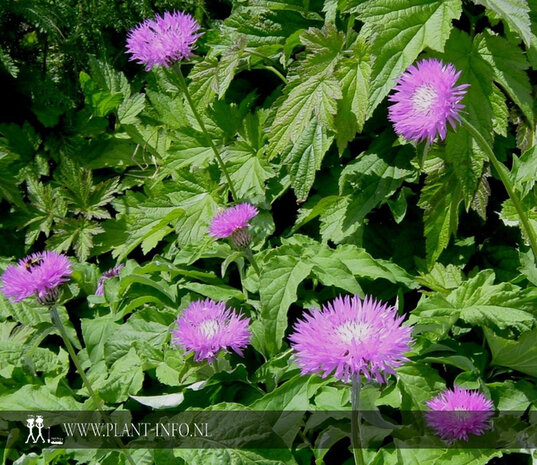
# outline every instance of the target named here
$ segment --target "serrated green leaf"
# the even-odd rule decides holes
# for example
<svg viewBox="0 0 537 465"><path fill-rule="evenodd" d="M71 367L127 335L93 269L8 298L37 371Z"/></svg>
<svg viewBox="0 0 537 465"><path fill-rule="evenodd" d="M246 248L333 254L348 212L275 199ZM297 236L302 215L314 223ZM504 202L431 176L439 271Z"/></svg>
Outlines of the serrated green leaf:
<svg viewBox="0 0 537 465"><path fill-rule="evenodd" d="M137 394L142 387L144 376L142 369L142 362L132 347L125 355L115 361L111 366L107 374L106 378L99 378L93 382L93 387L104 401L116 403L126 401L130 395Z"/></svg>
<svg viewBox="0 0 537 465"><path fill-rule="evenodd" d="M337 111L337 100L343 98L339 84L334 78L313 76L303 81L298 80L293 84L286 87L286 98L278 108L274 121L269 132L269 157L273 157L287 149L288 145L297 142L310 124L313 114L321 125L329 129L334 127L334 116Z"/></svg>
<svg viewBox="0 0 537 465"><path fill-rule="evenodd" d="M491 103L493 115L492 123L494 132L507 138L507 131L509 112L507 105L505 96L499 88L495 85L493 87L493 91L491 95Z"/></svg>
<svg viewBox="0 0 537 465"><path fill-rule="evenodd" d="M289 246L281 247L270 252L265 258L261 268L260 285L261 308L260 319L255 321L252 325L257 328L254 332L258 338L253 343L256 348L267 355L274 355L282 345L282 341L287 325L287 313L289 306L297 300L297 289L299 285L310 273L313 265L302 259L300 247Z"/></svg>
<svg viewBox="0 0 537 465"><path fill-rule="evenodd" d="M314 76L322 74L331 75L340 58L340 53L342 49L344 41L344 37L343 33L338 31L334 25L328 23L324 25L322 29L311 28L301 34L300 39L301 43L305 46L308 53L305 60L299 64L299 71L300 75Z"/></svg>
<svg viewBox="0 0 537 465"><path fill-rule="evenodd" d="M532 376L537 376L537 347L535 344L535 339L537 335L537 329L523 333L516 341L508 339L502 338L489 329L485 328L485 333L492 355L492 365L510 368Z"/></svg>
<svg viewBox="0 0 537 465"><path fill-rule="evenodd" d="M513 30L517 32L525 43L527 47L530 47L533 35L531 29L530 14L530 9L526 0L474 0L474 3L485 6L494 12L510 26Z"/></svg>
<svg viewBox="0 0 537 465"><path fill-rule="evenodd" d="M479 151L474 149L475 143L472 136L465 130L458 130L449 133L446 139L445 156L446 161L450 164L457 179L457 183L461 191L467 210L475 196L478 185L482 177L483 169L485 158Z"/></svg>
<svg viewBox="0 0 537 465"><path fill-rule="evenodd" d="M480 54L492 67L494 74L494 78L505 90L511 98L520 108L531 125L534 121L534 115L531 103L532 99L532 90L528 75L525 71L529 66L525 57L521 49L500 36L495 36L485 31L480 37L477 45Z"/></svg>
<svg viewBox="0 0 537 465"><path fill-rule="evenodd" d="M291 176L291 184L298 201L305 201L314 182L316 173L321 167L322 159L332 143L333 136L329 136L323 126L314 117L293 145L289 146L282 154L282 162L287 168Z"/></svg>
<svg viewBox="0 0 537 465"><path fill-rule="evenodd" d="M492 123L492 107L490 102L493 94L493 70L491 66L479 53L480 35L476 36L473 41L467 33L454 28L446 45L446 51L442 56L444 60L453 64L461 73L458 83L466 83L470 85L462 102L465 106L466 117L492 145L493 140ZM459 127L456 132L465 131L467 129ZM478 149L473 147L474 153Z"/></svg>
<svg viewBox="0 0 537 465"><path fill-rule="evenodd" d="M246 141L238 141L227 149L224 159L231 178L239 198L245 198L257 196L264 196L266 192L265 182L276 175L271 166L261 153L255 151Z"/></svg>
<svg viewBox="0 0 537 465"><path fill-rule="evenodd" d="M371 51L372 55L376 57L372 69L372 78L369 108L370 115L392 88L401 74L407 69L426 47L441 52L452 30L452 20L459 18L462 10L461 0L369 0L355 9L359 16L374 33Z"/></svg>
<svg viewBox="0 0 537 465"><path fill-rule="evenodd" d="M491 328L497 331L513 329L520 331L530 330L536 323L533 297L518 287L508 283L494 284L495 276L493 270L484 270L452 291L446 297L436 294L422 299L410 317L408 324L430 322L439 321L446 318L453 322L460 319L469 324Z"/></svg>
<svg viewBox="0 0 537 465"><path fill-rule="evenodd" d="M343 58L340 62L336 74L342 89L343 98L338 101L338 112L335 120L336 134L336 139L340 153L343 151L349 141L353 140L356 133L362 130L366 117L369 101L369 82L371 70L370 62L365 45L358 40L353 47L354 56L351 58Z"/></svg>
<svg viewBox="0 0 537 465"><path fill-rule="evenodd" d="M339 181L340 189L340 196L335 198L322 210L318 210L321 222L321 234L324 240L330 240L336 243L340 243L352 237L363 223L364 219L368 213L389 198L405 180L414 176L409 163L411 147L406 146L398 150L391 147L393 139L385 134L376 139L368 150L359 155L356 160L348 164L341 173ZM311 214L309 219L314 218Z"/></svg>
<svg viewBox="0 0 537 465"><path fill-rule="evenodd" d="M118 119L121 124L136 124L138 121L137 115L142 112L145 106L145 94L136 94L124 100L121 104L118 109Z"/></svg>
<svg viewBox="0 0 537 465"><path fill-rule="evenodd" d="M425 210L424 215L426 244L427 260L429 267L431 267L448 244L451 236L457 231L459 216L459 208L464 198L462 189L454 188L458 183L457 176L452 167L442 166L439 169L429 173L426 179L426 183L422 191L418 205Z"/></svg>
<svg viewBox="0 0 537 465"><path fill-rule="evenodd" d="M97 222L89 220L85 218L66 218L54 226L54 233L47 241L47 246L56 251L61 252L68 251L71 247L74 248L76 255L81 261L85 261L89 257L93 244L93 236L104 232Z"/></svg>

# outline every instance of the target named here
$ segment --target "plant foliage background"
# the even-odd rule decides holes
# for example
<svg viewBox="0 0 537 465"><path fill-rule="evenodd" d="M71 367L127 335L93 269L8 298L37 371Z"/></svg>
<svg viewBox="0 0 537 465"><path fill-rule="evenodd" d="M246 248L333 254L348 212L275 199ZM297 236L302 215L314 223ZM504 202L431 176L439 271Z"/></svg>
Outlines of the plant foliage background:
<svg viewBox="0 0 537 465"><path fill-rule="evenodd" d="M297 317L341 294L369 294L397 306L413 327L414 346L409 361L383 386L368 384L361 396L369 409L425 409L425 402L452 384L483 391L499 410L533 410L537 399L537 269L502 183L468 132L460 127L428 150L397 138L387 118L387 96L404 70L419 57L435 57L454 64L470 87L464 100L466 114L505 164L533 224L537 227L537 161L535 107L537 64L537 3L524 0L290 0L210 2L163 0L86 1L8 0L0 4L0 81L5 94L0 126L1 267L36 250L51 249L69 254L77 264L59 313L82 343L77 349L100 396L110 408L135 408L147 396L181 395L176 408L301 410L350 408L348 387L335 379L300 375L286 338ZM53 328L47 310L31 302L13 303L0 296L0 410L74 410L94 408ZM258 275L230 245L210 238L207 227L218 209L229 205L225 182L204 136L170 73L161 68L148 72L127 60L124 48L126 31L148 16L175 9L191 12L204 27L195 58L183 67L190 91L212 137L222 155L241 199L257 205L261 212L252 222L254 254L262 272ZM252 318L253 343L242 358L232 354L220 359L220 373L182 353L169 340L178 314L190 301L207 297L224 301ZM290 451L136 450L133 454L138 464L197 463L352 463L346 432L334 423L320 427L304 425L286 434ZM533 463L532 451L381 448L381 444L412 445L412 438L396 431L390 438L373 438L367 458L373 464L418 463ZM126 463L120 452L99 450L17 452L4 449L4 464ZM120 262L125 264L119 278L106 281L104 297L94 295L100 273Z"/></svg>

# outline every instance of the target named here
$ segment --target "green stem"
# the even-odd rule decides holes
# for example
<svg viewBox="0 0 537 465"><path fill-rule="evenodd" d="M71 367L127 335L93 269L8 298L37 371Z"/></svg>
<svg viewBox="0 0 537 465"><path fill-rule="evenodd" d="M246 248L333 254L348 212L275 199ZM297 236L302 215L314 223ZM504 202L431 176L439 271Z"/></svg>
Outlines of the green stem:
<svg viewBox="0 0 537 465"><path fill-rule="evenodd" d="M245 257L246 256L251 264L258 275L259 276L261 275L259 266L258 266L257 262L254 257L252 250L249 247L244 250Z"/></svg>
<svg viewBox="0 0 537 465"><path fill-rule="evenodd" d="M257 56L272 63L273 64L269 66L265 66L265 68L270 70L276 74L286 85L288 81L285 76L277 69L278 67L278 63L271 58L255 50L247 49L247 53L254 56Z"/></svg>
<svg viewBox="0 0 537 465"><path fill-rule="evenodd" d="M287 84L288 82L284 75L275 67L273 66L268 65L270 66L265 66L265 70L266 69L271 71L281 79L284 84Z"/></svg>
<svg viewBox="0 0 537 465"><path fill-rule="evenodd" d="M73 346L69 339L64 325L59 315L56 305L52 305L50 308L50 312L52 320L59 332L80 376L90 396L94 402L98 410L102 412L102 401L95 393L90 382L87 377L83 369L79 358L75 351Z"/></svg>
<svg viewBox="0 0 537 465"><path fill-rule="evenodd" d="M491 147L478 130L469 122L464 118L462 118L463 126L467 129L477 142L482 149L487 155L491 163L496 170L516 210L523 228L527 236L534 256L534 260L537 260L537 236L534 229L531 224L519 198L511 182L507 168L497 159Z"/></svg>
<svg viewBox="0 0 537 465"><path fill-rule="evenodd" d="M352 446L355 463L355 465L365 465L362 449L360 427L361 420L359 411L360 405L361 375L357 374L354 374L352 379L351 396L352 413L351 420L351 426Z"/></svg>
<svg viewBox="0 0 537 465"><path fill-rule="evenodd" d="M99 411L107 421L110 421L109 417L103 409L103 403L93 389L91 383L87 377L80 361L68 336L67 332L59 315L56 305L55 304L50 306L50 313L52 321L58 330L63 340L69 354L75 366L78 373L82 379L83 383L96 406ZM116 442L131 465L136 465L128 450L126 450L124 445L119 438L115 438Z"/></svg>
<svg viewBox="0 0 537 465"><path fill-rule="evenodd" d="M178 78L179 83L187 101L192 111L214 154L226 179L234 201L238 201L239 199L235 190L229 174L221 157L212 139L209 134L201 117L197 110L189 92L187 85L181 70L180 65L176 65L174 69Z"/></svg>

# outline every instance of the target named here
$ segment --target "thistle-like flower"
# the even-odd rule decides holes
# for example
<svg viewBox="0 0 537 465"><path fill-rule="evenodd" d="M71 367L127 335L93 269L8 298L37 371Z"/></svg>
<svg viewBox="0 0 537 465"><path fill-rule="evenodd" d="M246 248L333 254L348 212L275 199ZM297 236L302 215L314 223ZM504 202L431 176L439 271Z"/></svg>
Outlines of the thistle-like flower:
<svg viewBox="0 0 537 465"><path fill-rule="evenodd" d="M123 264L119 264L103 273L101 277L100 277L98 281L98 285L96 290L95 295L103 295L104 291L104 282L108 279L119 276L119 274L122 268L123 268Z"/></svg>
<svg viewBox="0 0 537 465"><path fill-rule="evenodd" d="M216 302L210 299L191 302L177 321L178 330L171 330L174 337L173 342L188 352L193 352L195 361L206 360L210 361L216 358L219 351L229 348L242 356L242 349L248 345L251 337L249 326L250 319L236 314L222 302Z"/></svg>
<svg viewBox="0 0 537 465"><path fill-rule="evenodd" d="M426 418L429 425L442 439L446 440L450 443L458 439L468 441L469 434L480 435L486 430L490 428L490 419L493 415L493 403L482 394L475 390L469 390L455 386L453 390L447 389L434 398L426 402L427 406L432 410L426 413Z"/></svg>
<svg viewBox="0 0 537 465"><path fill-rule="evenodd" d="M231 207L216 215L212 220L209 230L210 235L216 238L223 238L230 237L234 245L239 248L243 248L248 247L252 239L248 229L249 221L258 214L258 209L254 206L248 203L244 203Z"/></svg>
<svg viewBox="0 0 537 465"><path fill-rule="evenodd" d="M460 111L465 107L460 102L465 95L468 84L455 85L461 73L451 64L444 64L441 60L431 59L425 59L409 67L400 78L394 88L395 92L389 97L389 101L394 102L389 108L389 120L394 123L395 132L410 141L419 141L427 139L430 144L439 136L442 140L446 138L448 122L454 129L460 120Z"/></svg>
<svg viewBox="0 0 537 465"><path fill-rule="evenodd" d="M12 265L8 266L2 276L3 287L2 291L11 301L18 302L35 294L40 303L47 305L54 304L59 295L59 286L67 281L72 272L70 261L65 255L50 251L47 251L33 254L19 261L17 265Z"/></svg>
<svg viewBox="0 0 537 465"><path fill-rule="evenodd" d="M386 382L386 373L395 374L394 369L408 360L404 355L409 349L411 341L411 327L401 325L404 317L398 317L395 308L367 297L362 301L359 296L337 298L323 307L321 311L317 310L307 315L295 325L294 332L290 337L291 344L296 353L296 360L303 374L314 374L320 372L323 378L332 374L346 383L355 376L363 375L368 379L373 379L381 383Z"/></svg>
<svg viewBox="0 0 537 465"><path fill-rule="evenodd" d="M198 31L200 26L194 18L187 13L179 12L165 12L163 16L157 14L154 19L147 19L129 32L127 39L127 52L132 55L130 59L145 65L147 71L158 65L167 67L174 62L190 58L196 41L201 35Z"/></svg>

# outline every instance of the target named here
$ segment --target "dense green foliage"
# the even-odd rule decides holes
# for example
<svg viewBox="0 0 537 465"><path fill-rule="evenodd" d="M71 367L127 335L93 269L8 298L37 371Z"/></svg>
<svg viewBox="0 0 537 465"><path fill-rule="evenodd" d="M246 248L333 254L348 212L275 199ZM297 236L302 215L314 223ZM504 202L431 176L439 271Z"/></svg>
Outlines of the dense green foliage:
<svg viewBox="0 0 537 465"><path fill-rule="evenodd" d="M361 393L368 409L425 409L425 402L453 383L484 392L498 410L534 410L537 400L537 268L512 203L483 151L464 127L449 132L446 140L427 147L397 138L387 118L387 96L404 70L419 57L435 57L454 64L470 87L464 100L467 119L477 128L506 168L533 226L537 229L537 148L536 144L537 2L522 0L249 0L226 2L151 0L7 0L0 5L0 81L6 97L0 129L1 268L33 251L53 250L72 255L75 272L62 297L60 311L90 379L109 408L134 408L148 396L180 395L176 408L311 409L350 409L348 386L334 379L300 375L286 339L294 323L306 309L316 308L340 294L371 295L395 305L413 327L414 346L408 362L383 386L369 383ZM15 304L0 296L0 410L95 409L50 320L48 310L29 300ZM191 94L216 147L222 155L240 199L257 205L261 212L252 222L253 252L261 271L259 276L240 252L208 235L208 225L219 209L231 205L226 181L171 69L158 68L149 72L127 60L124 50L126 32L144 18L173 8L191 12L204 27L194 59L182 65ZM290 451L221 451L201 450L136 450L133 455L137 464L270 463L353 463L346 432L336 423L298 427L286 435ZM204 297L222 300L252 318L253 339L243 359L234 354L220 358L219 373L179 351L169 340L178 315L191 301ZM367 457L371 464L422 463L441 464L533 463L532 451L467 450L380 448L381 444L413 445L403 430L384 438L372 437ZM4 464L127 463L119 451L79 450L28 453L5 448ZM119 278L106 281L104 297L94 295L100 274L117 263L125 263Z"/></svg>

